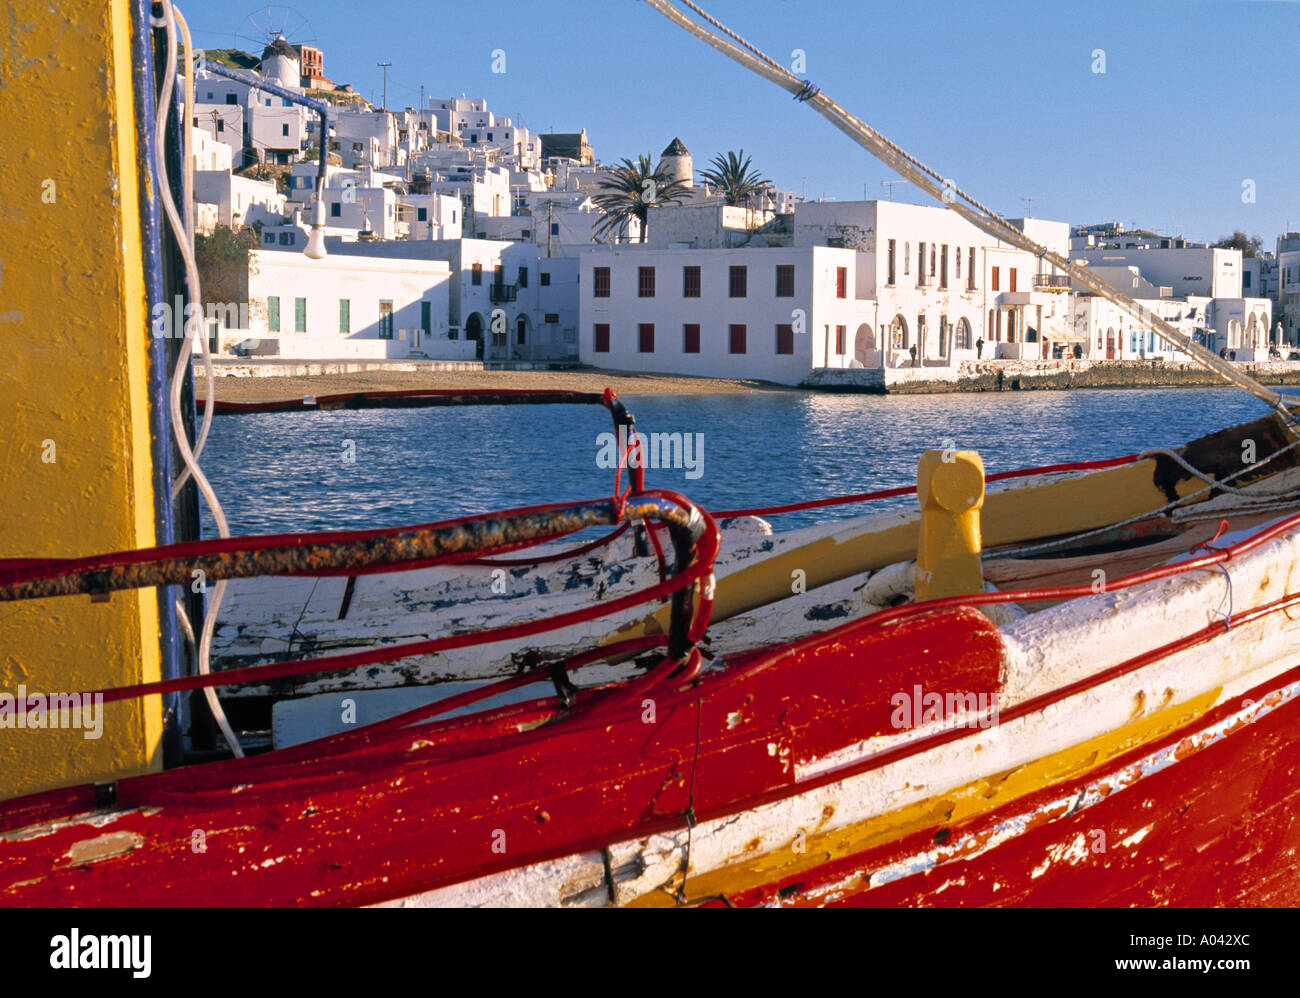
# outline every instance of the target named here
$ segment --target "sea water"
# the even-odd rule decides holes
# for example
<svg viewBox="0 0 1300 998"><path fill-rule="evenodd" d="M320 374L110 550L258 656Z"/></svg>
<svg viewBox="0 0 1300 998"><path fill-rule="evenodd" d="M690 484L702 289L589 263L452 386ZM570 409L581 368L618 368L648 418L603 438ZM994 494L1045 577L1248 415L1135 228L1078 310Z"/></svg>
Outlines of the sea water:
<svg viewBox="0 0 1300 998"><path fill-rule="evenodd" d="M1061 462L1109 458L1157 446L1172 446L1267 413L1267 406L1238 389L1092 390L897 396L844 395L789 391L623 398L647 441L646 485L677 490L711 510L772 505L914 484L918 457L925 449L975 449L990 473ZM202 461L236 534L394 526L530 504L607 497L614 483L606 461L611 416L599 405L513 405L231 415L217 415ZM772 524L784 529L863 512L859 505L781 515ZM211 519L205 514L205 537L213 534Z"/></svg>

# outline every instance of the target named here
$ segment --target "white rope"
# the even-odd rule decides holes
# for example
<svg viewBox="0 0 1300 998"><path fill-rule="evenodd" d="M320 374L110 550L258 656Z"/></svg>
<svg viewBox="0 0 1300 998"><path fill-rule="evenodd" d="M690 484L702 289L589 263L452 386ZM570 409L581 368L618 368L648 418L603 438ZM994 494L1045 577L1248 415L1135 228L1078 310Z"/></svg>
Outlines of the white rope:
<svg viewBox="0 0 1300 998"><path fill-rule="evenodd" d="M185 226L188 245L193 246L195 227L193 193L193 158L189 153L190 122L194 121L195 81L196 63L194 59L192 42L187 23L180 10L173 6L172 11L184 42L185 54L185 109L183 122L180 131L186 152L184 180ZM206 445L214 415L214 407L211 403L215 393L215 373L205 331L201 349L204 365L206 390L204 411L197 439L193 447L195 461L198 461ZM189 468L185 467L173 482L172 499L177 499L190 476ZM202 301L196 290L193 302L202 315ZM182 327L187 334L189 329Z"/></svg>
<svg viewBox="0 0 1300 998"><path fill-rule="evenodd" d="M1272 498L1279 496L1295 497L1297 491L1291 490L1283 493L1253 492L1227 487L1225 483L1266 465L1283 454L1300 446L1300 440L1296 440L1282 447L1263 459L1221 479L1217 480L1181 461L1182 465L1199 479L1211 483L1205 487L1157 508L1120 521L1034 545L1027 545L983 552L982 559L1012 558L1053 549L1058 549L1064 544L1113 531L1185 505L1215 489L1264 498ZM1143 454L1171 453L1163 450L1151 450ZM1293 502L1283 504L1283 508L1294 508ZM1257 510L1262 511L1272 507L1261 505Z"/></svg>
<svg viewBox="0 0 1300 998"><path fill-rule="evenodd" d="M689 6L745 46L733 44L688 17L668 0L645 0L650 5L679 26L742 65L800 98L900 175L953 210L992 237L1037 256L1088 288L1092 293L1115 304L1138 322L1151 327L1153 331L1232 383L1267 403L1292 427L1297 425L1295 416L1285 406L1283 396L1268 389L1196 343L1165 320L1089 272L1039 244L942 176L916 159L822 93L787 70L686 0Z"/></svg>
<svg viewBox="0 0 1300 998"><path fill-rule="evenodd" d="M1249 497L1274 498L1295 497L1297 492L1295 488L1278 491L1254 490L1254 486L1238 487L1224 484L1228 479L1218 480L1194 467L1175 451L1165 448L1154 448L1142 452L1139 456L1143 458L1162 455L1171 459L1191 475L1226 493ZM1258 463L1250 467L1259 467Z"/></svg>
<svg viewBox="0 0 1300 998"><path fill-rule="evenodd" d="M181 221L170 190L165 151L166 124L172 110L172 93L177 67L177 31L172 0L161 0L163 13L160 24L166 28L167 54L155 125L155 154L160 199L183 257L192 304L201 305L201 288L191 233ZM212 486L200 467L187 435L181 411L181 394L194 343L186 323L185 333L172 375L169 394L169 408L177 447L188 475L192 476L211 511L220 537L229 538L230 533L224 512ZM213 588L199 638L197 666L200 675L210 674L210 656L217 615L226 588L226 580L219 580ZM209 687L203 691L214 718L235 757L243 757L243 751L225 714L215 690ZM203 349L206 354L206 337L201 337Z"/></svg>

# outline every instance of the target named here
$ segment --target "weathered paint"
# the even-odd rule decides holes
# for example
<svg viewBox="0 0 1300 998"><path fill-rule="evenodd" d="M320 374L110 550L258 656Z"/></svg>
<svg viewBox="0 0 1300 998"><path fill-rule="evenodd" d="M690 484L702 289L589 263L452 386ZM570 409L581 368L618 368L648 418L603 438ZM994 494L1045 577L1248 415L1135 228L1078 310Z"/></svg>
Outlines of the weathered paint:
<svg viewBox="0 0 1300 998"><path fill-rule="evenodd" d="M972 821L1008 821L1028 831L1035 795L1076 780L1103 779L1133 752L1186 738L1216 719L1208 714L1249 693L1266 702L1300 663L1300 622L1281 611L1237 625L1202 644L1120 672L1122 641L1097 639L1089 673L1077 682L1074 661L1035 672L1029 659L1016 668L1017 695L1001 678L1013 655L984 616L964 609L879 629L860 622L808 640L736 682L728 678L746 656L680 690L651 691L658 717L647 724L640 703L577 724L535 728L553 714L548 701L394 735L366 747L261 771L273 759L222 763L120 782L117 807L85 814L85 794L28 800L4 817L0 861L11 880L0 892L8 903L76 903L130 896L134 903L169 903L182 883L188 903L371 903L394 899L460 903L601 904L675 903L688 840L685 815L692 797L699 822L691 832L686 901L795 889L843 863L887 849L903 879L928 869L920 840L975 842ZM943 720L901 733L891 718L890 694L914 683L933 689L1009 693L1000 724L946 729ZM1205 625L1204 597L1215 573L1179 575L1187 600L1153 582L1109 613L1102 593L1091 608L1094 628L1129 637L1157 600L1182 616L1181 634ZM1240 607L1271 605L1293 578L1298 540L1284 536L1233 559ZM73 851L138 841L120 833L141 835L138 847L74 864ZM1285 765L1295 747L1268 742L1255 770ZM1022 876L1073 847L1053 838ZM1253 759L1252 724L1223 729ZM510 731L527 731L496 748L457 744ZM1049 628L1066 607L1020 621ZM853 893L838 889L807 895L815 904ZM1044 699L1025 699L1041 680L1053 686ZM1261 877L1286 855L1263 854ZM191 848L194 828L205 831L204 852ZM1134 839L1149 817L1114 840ZM1151 830L1134 844L1159 840Z"/></svg>
<svg viewBox="0 0 1300 998"><path fill-rule="evenodd" d="M90 552L136 548L156 544L147 386L149 338L142 259L131 50L130 4L125 0L69 0L55 8L38 0L17 0L8 7L11 36L0 58L0 92L8 141L0 144L0 165L9 193L4 257L0 262L6 357L0 368L0 494L0 557L72 557ZM161 672L155 591L145 590L94 603L84 595L8 606L0 617L0 690L13 693L21 682L32 692L63 692L156 680ZM157 699L107 706L102 738L87 741L79 730L0 730L0 797L156 768L160 763L161 705Z"/></svg>

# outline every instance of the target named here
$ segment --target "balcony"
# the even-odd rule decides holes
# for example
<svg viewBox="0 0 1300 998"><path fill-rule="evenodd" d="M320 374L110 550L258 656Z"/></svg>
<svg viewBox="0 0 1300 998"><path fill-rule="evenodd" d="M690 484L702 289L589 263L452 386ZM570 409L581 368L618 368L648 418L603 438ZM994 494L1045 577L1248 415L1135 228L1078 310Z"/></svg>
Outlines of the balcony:
<svg viewBox="0 0 1300 998"><path fill-rule="evenodd" d="M491 303L496 304L516 301L518 286L513 284L494 283L489 286L489 296Z"/></svg>
<svg viewBox="0 0 1300 998"><path fill-rule="evenodd" d="M1036 274L1033 278L1033 286L1035 290L1058 293L1070 291L1071 281L1068 275Z"/></svg>

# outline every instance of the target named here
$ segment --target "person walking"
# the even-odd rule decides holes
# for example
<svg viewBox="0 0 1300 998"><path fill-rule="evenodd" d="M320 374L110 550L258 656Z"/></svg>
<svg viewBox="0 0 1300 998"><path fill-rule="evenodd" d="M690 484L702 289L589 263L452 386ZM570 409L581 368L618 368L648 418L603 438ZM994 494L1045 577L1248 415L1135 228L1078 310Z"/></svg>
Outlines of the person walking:
<svg viewBox="0 0 1300 998"><path fill-rule="evenodd" d="M918 352L915 343L909 349L913 367L917 367L917 356Z"/></svg>
<svg viewBox="0 0 1300 998"><path fill-rule="evenodd" d="M985 342L982 337L976 339L975 345L977 353L977 360L982 358L982 350Z"/></svg>

